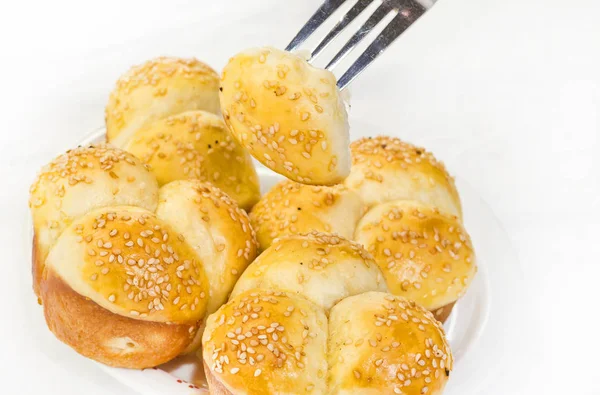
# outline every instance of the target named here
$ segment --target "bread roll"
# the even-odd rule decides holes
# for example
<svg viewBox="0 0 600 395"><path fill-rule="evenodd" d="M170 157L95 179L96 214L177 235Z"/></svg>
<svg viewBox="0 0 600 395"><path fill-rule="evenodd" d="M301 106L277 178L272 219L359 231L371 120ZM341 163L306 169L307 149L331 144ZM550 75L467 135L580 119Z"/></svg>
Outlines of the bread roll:
<svg viewBox="0 0 600 395"><path fill-rule="evenodd" d="M371 256L358 244L330 234L313 232L305 235L291 235L278 239L251 264L236 284L231 297L252 289L277 289L302 295L328 312L334 304L346 297L369 291L388 291L381 272Z"/></svg>
<svg viewBox="0 0 600 395"><path fill-rule="evenodd" d="M250 156L231 135L220 116L204 111L190 111L161 119L137 130L123 147L149 165L161 186L172 181L184 179L197 179L212 183L237 201L240 206L248 210L260 199L259 180Z"/></svg>
<svg viewBox="0 0 600 395"><path fill-rule="evenodd" d="M205 317L209 295L209 286L202 262L180 234L147 210L130 206L116 206L91 211L74 221L60 236L48 255L41 296L48 325L58 338L86 356L110 365L135 368L147 367L168 361L184 349L193 339L199 322ZM106 328L97 328L100 321Z"/></svg>
<svg viewBox="0 0 600 395"><path fill-rule="evenodd" d="M329 317L328 359L329 369L329 393L342 395L359 394L402 394L413 395L430 394L437 395L441 394L453 367L453 358L441 324L427 311L413 302L381 292L369 292L349 297L334 306Z"/></svg>
<svg viewBox="0 0 600 395"><path fill-rule="evenodd" d="M107 140L117 146L122 147L133 135L140 128L165 117L191 110L203 110L215 113L219 112L218 89L218 74L207 65L195 59L186 59L170 57L158 57L138 66L134 66L119 79L110 95L105 114Z"/></svg>
<svg viewBox="0 0 600 395"><path fill-rule="evenodd" d="M321 186L309 186L287 180L279 183L266 193L254 207L250 215L253 226L256 232L261 249L265 249L270 246L274 238L290 234L305 233L316 231L328 233L336 233L345 238L352 239L353 234L356 224L364 212L364 206L357 194L341 185L331 187Z"/></svg>
<svg viewBox="0 0 600 395"><path fill-rule="evenodd" d="M34 291L39 297L39 284L45 261L49 251L65 228L77 218L89 211L100 207L124 205L136 206L151 211L155 211L158 200L158 186L155 178L141 162L131 154L108 145L101 144L73 149L56 158L42 169L37 178L31 187L29 204L33 219L34 234L32 271Z"/></svg>
<svg viewBox="0 0 600 395"><path fill-rule="evenodd" d="M390 292L415 301L429 310L434 311L439 321L444 321L450 313L451 307L466 291L476 273L476 260L470 238L457 217L443 214L436 209L419 202L398 200L379 205L370 210L360 221L356 229L355 240L363 245L375 258L385 276Z"/></svg>
<svg viewBox="0 0 600 395"><path fill-rule="evenodd" d="M221 74L220 100L225 120L234 135L250 152L255 158L271 169L297 182L316 185L331 185L340 183L350 172L349 127L345 107L337 87L335 77L331 72L311 66L302 58L294 54L273 48L258 48L244 51L231 58Z"/></svg>
<svg viewBox="0 0 600 395"><path fill-rule="evenodd" d="M217 188L197 180L171 182L160 189L159 202L156 213L158 217L168 223L183 236L204 263L204 268L209 280L210 290L210 298L207 309L209 313L216 311L226 300L235 283L246 268L256 257L258 245L247 214L237 206L236 202Z"/></svg>
<svg viewBox="0 0 600 395"><path fill-rule="evenodd" d="M245 394L249 395L280 394L327 394L327 318L321 308L302 297L278 291L266 290L252 290L236 296L208 318L203 338L203 359L211 394Z"/></svg>
<svg viewBox="0 0 600 395"><path fill-rule="evenodd" d="M453 179L448 173L443 163L435 159L433 155L422 148L414 146L393 137L380 136L373 138L363 138L353 142L350 146L352 154L352 171L345 181L347 187L357 192L368 206L399 199L410 200L416 200L437 207L444 212L461 217L462 213L460 200Z"/></svg>

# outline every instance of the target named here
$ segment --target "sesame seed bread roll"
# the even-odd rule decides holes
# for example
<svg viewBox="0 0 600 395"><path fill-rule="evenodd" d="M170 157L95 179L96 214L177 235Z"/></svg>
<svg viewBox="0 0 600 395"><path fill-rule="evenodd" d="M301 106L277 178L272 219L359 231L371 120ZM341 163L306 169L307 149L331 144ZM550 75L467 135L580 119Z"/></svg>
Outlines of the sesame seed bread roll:
<svg viewBox="0 0 600 395"><path fill-rule="evenodd" d="M206 314L209 286L202 262L180 234L147 210L130 206L118 206L94 210L77 219L62 233L46 259L46 281L42 281L42 297L47 324L58 338L86 356L110 365L135 368L153 366L167 361L180 352L192 341L199 323ZM93 333L100 317L106 319L102 324L113 328ZM139 326L151 339L145 340L136 332ZM173 337L175 341L175 350L166 342ZM140 357L151 355L148 361ZM151 328L159 329L155 335Z"/></svg>
<svg viewBox="0 0 600 395"><path fill-rule="evenodd" d="M232 297L252 289L277 289L303 296L321 307L328 312L334 304L346 297L369 291L388 291L381 271L370 255L357 243L351 242L336 235L314 232L306 235L291 235L277 240L254 261L242 275L232 293Z"/></svg>
<svg viewBox="0 0 600 395"><path fill-rule="evenodd" d="M212 185L195 180L180 180L164 185L159 192L159 204L156 212L158 217L168 223L178 232L183 235L188 243L203 262L210 289L210 297L207 310L209 314L217 310L227 299L235 283L241 274L257 255L258 245L247 214L226 194Z"/></svg>
<svg viewBox="0 0 600 395"><path fill-rule="evenodd" d="M457 217L443 214L437 209L416 201L404 201L400 200L379 205L370 210L360 221L356 228L355 240L363 245L374 257L386 278L387 284L392 293L415 301L429 310L435 313L437 319L443 322L450 313L452 306L467 290L477 271L475 254L468 234Z"/></svg>
<svg viewBox="0 0 600 395"><path fill-rule="evenodd" d="M316 185L333 185L341 182L350 172L349 126L345 107L336 84L335 76L327 70L315 68L300 56L273 48L257 48L243 51L230 59L221 74L220 100L225 120L234 135L250 152L255 158L274 171L294 181Z"/></svg>
<svg viewBox="0 0 600 395"><path fill-rule="evenodd" d="M302 297L277 291L267 290L252 290L236 296L208 318L203 338L203 360L211 394L261 395L266 394L327 394L327 318L321 308Z"/></svg>
<svg viewBox="0 0 600 395"><path fill-rule="evenodd" d="M314 231L329 233L335 233L347 239L352 239L355 226L364 213L365 207L360 198L356 193L341 185L330 186L310 186L286 180L279 183L266 193L254 207L250 215L253 227L257 233L257 237L262 250L267 249L275 238L290 234L307 233Z"/></svg>
<svg viewBox="0 0 600 395"><path fill-rule="evenodd" d="M176 114L191 110L203 110L215 113L219 113L218 86L218 74L207 65L195 59L186 59L171 57L158 57L141 65L135 66L120 77L110 95L105 114L107 140L116 146L123 147L138 129L155 121Z"/></svg>
<svg viewBox="0 0 600 395"><path fill-rule="evenodd" d="M160 186L176 180L187 179L196 179L209 182L221 189L239 203L242 208L249 210L260 198L259 180L250 155L232 136L219 115L200 110L186 112L161 119L137 130L123 147L149 165Z"/></svg>
<svg viewBox="0 0 600 395"><path fill-rule="evenodd" d="M420 395L425 394L441 394L453 367L453 357L442 326L429 312L413 302L381 292L368 292L347 298L333 307L329 319L328 357L329 369L329 393L341 395L359 394L363 395L392 394Z"/></svg>
<svg viewBox="0 0 600 395"><path fill-rule="evenodd" d="M357 192L368 206L399 199L416 200L437 207L444 212L461 217L462 211L459 196L452 177L448 173L444 165L423 148L417 147L393 137L380 136L372 138L363 138L353 142L350 146L352 157L352 171L345 181L347 187Z"/></svg>
<svg viewBox="0 0 600 395"><path fill-rule="evenodd" d="M154 212L158 201L158 186L155 178L141 162L131 154L108 145L101 144L73 149L57 157L42 169L30 189L29 205L32 213L34 233L32 268L34 292L39 296L39 285L46 258L50 249L64 230L76 219L91 210L101 207L121 205L132 205Z"/></svg>

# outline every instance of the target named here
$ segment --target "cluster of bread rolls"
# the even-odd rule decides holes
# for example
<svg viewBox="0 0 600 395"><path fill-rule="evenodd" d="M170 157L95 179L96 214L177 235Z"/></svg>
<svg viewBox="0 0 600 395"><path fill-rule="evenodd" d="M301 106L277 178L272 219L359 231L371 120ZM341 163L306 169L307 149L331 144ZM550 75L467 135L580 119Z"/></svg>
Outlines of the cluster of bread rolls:
<svg viewBox="0 0 600 395"><path fill-rule="evenodd" d="M332 73L310 66L302 57L272 48L246 50L230 59L220 76L201 61L162 57L133 68L119 79L106 107L107 143L72 149L43 168L31 188L30 205L34 224L33 263L34 290L43 306L47 324L57 337L83 355L112 366L141 368L159 365L183 353L197 351L205 370L211 394L353 394L358 393L441 394L453 366L453 357L442 326L457 300L465 293L476 272L475 254L462 222L462 209L454 181L443 165L427 151L391 137L364 138L350 143L346 108ZM250 156L287 178L260 198L258 178Z"/></svg>
<svg viewBox="0 0 600 395"><path fill-rule="evenodd" d="M430 312L411 301L391 295L379 267L361 245L332 234L314 232L306 235L291 235L278 239L251 264L237 282L229 302L209 318L203 338L203 358L211 392L222 394L305 393L326 394L375 393L436 393L443 388L453 364L452 355L440 324Z"/></svg>
<svg viewBox="0 0 600 395"><path fill-rule="evenodd" d="M30 204L34 223L33 262L34 289L40 298L48 325L57 337L84 355L110 365L137 368L156 366L199 346L199 329L203 326L205 318L223 303L242 271L256 257L257 245L247 214L230 198L216 187L198 180L180 180L159 187L156 178L138 158L118 148L102 144L76 148L58 157L42 169L31 189Z"/></svg>
<svg viewBox="0 0 600 395"><path fill-rule="evenodd" d="M260 196L258 177L248 153L233 137L221 118L218 95L219 77L213 69L198 60L160 57L133 68L120 78L111 94L105 113L107 142L128 151L150 166L160 185L179 179L197 179L211 183L232 197L245 209L250 209Z"/></svg>
<svg viewBox="0 0 600 395"><path fill-rule="evenodd" d="M451 312L453 305L467 289L476 272L475 256L469 235L463 227L461 203L453 180L441 162L424 149L391 137L380 136L357 140L350 145L353 166L343 185L327 186L310 186L287 180L278 184L256 204L250 214L251 223L256 231L261 250L268 248L274 239L287 235L304 233L314 230L333 233L358 242L372 255L379 266L392 293L415 301L435 313L437 319L444 322Z"/></svg>

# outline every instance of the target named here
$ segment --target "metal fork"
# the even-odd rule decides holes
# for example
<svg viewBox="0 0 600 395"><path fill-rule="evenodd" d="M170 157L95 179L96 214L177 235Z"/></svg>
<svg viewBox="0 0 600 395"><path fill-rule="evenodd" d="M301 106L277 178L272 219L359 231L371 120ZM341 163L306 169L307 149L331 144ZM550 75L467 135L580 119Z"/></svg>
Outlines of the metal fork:
<svg viewBox="0 0 600 395"><path fill-rule="evenodd" d="M363 39L371 31L389 14L393 13L394 17L361 55L355 61L336 83L341 91L346 87L379 55L399 36L430 8L438 0L358 0L311 52L309 63L324 49L358 16L370 5L375 2L381 3L373 13L360 28L346 43L325 67L328 70L332 71L346 55L350 53ZM296 50L320 26L347 0L326 0L286 47L287 51Z"/></svg>

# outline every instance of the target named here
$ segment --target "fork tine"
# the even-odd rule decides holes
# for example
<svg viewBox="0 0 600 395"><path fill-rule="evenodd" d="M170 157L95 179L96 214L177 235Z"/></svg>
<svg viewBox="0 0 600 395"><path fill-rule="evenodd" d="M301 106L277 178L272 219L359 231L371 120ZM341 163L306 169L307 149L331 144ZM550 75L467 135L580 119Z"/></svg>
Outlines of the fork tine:
<svg viewBox="0 0 600 395"><path fill-rule="evenodd" d="M285 49L287 51L291 51L295 49L305 41L314 31L338 9L346 0L326 0L312 16L292 40Z"/></svg>
<svg viewBox="0 0 600 395"><path fill-rule="evenodd" d="M322 50L326 48L328 44L340 34L348 25L370 5L375 0L358 0L357 2L343 17L333 28L317 46L313 51L311 55L311 59L317 56Z"/></svg>
<svg viewBox="0 0 600 395"><path fill-rule="evenodd" d="M356 77L376 58L399 36L421 16L425 13L426 9L415 1L407 1L408 5L398 10L398 13L369 46L358 58L342 76L338 81L337 85L340 90L344 89Z"/></svg>
<svg viewBox="0 0 600 395"><path fill-rule="evenodd" d="M393 10L390 6L388 2L383 2L352 37L348 41L327 65L325 68L329 70L333 69L359 42L380 22L384 19L387 14Z"/></svg>

